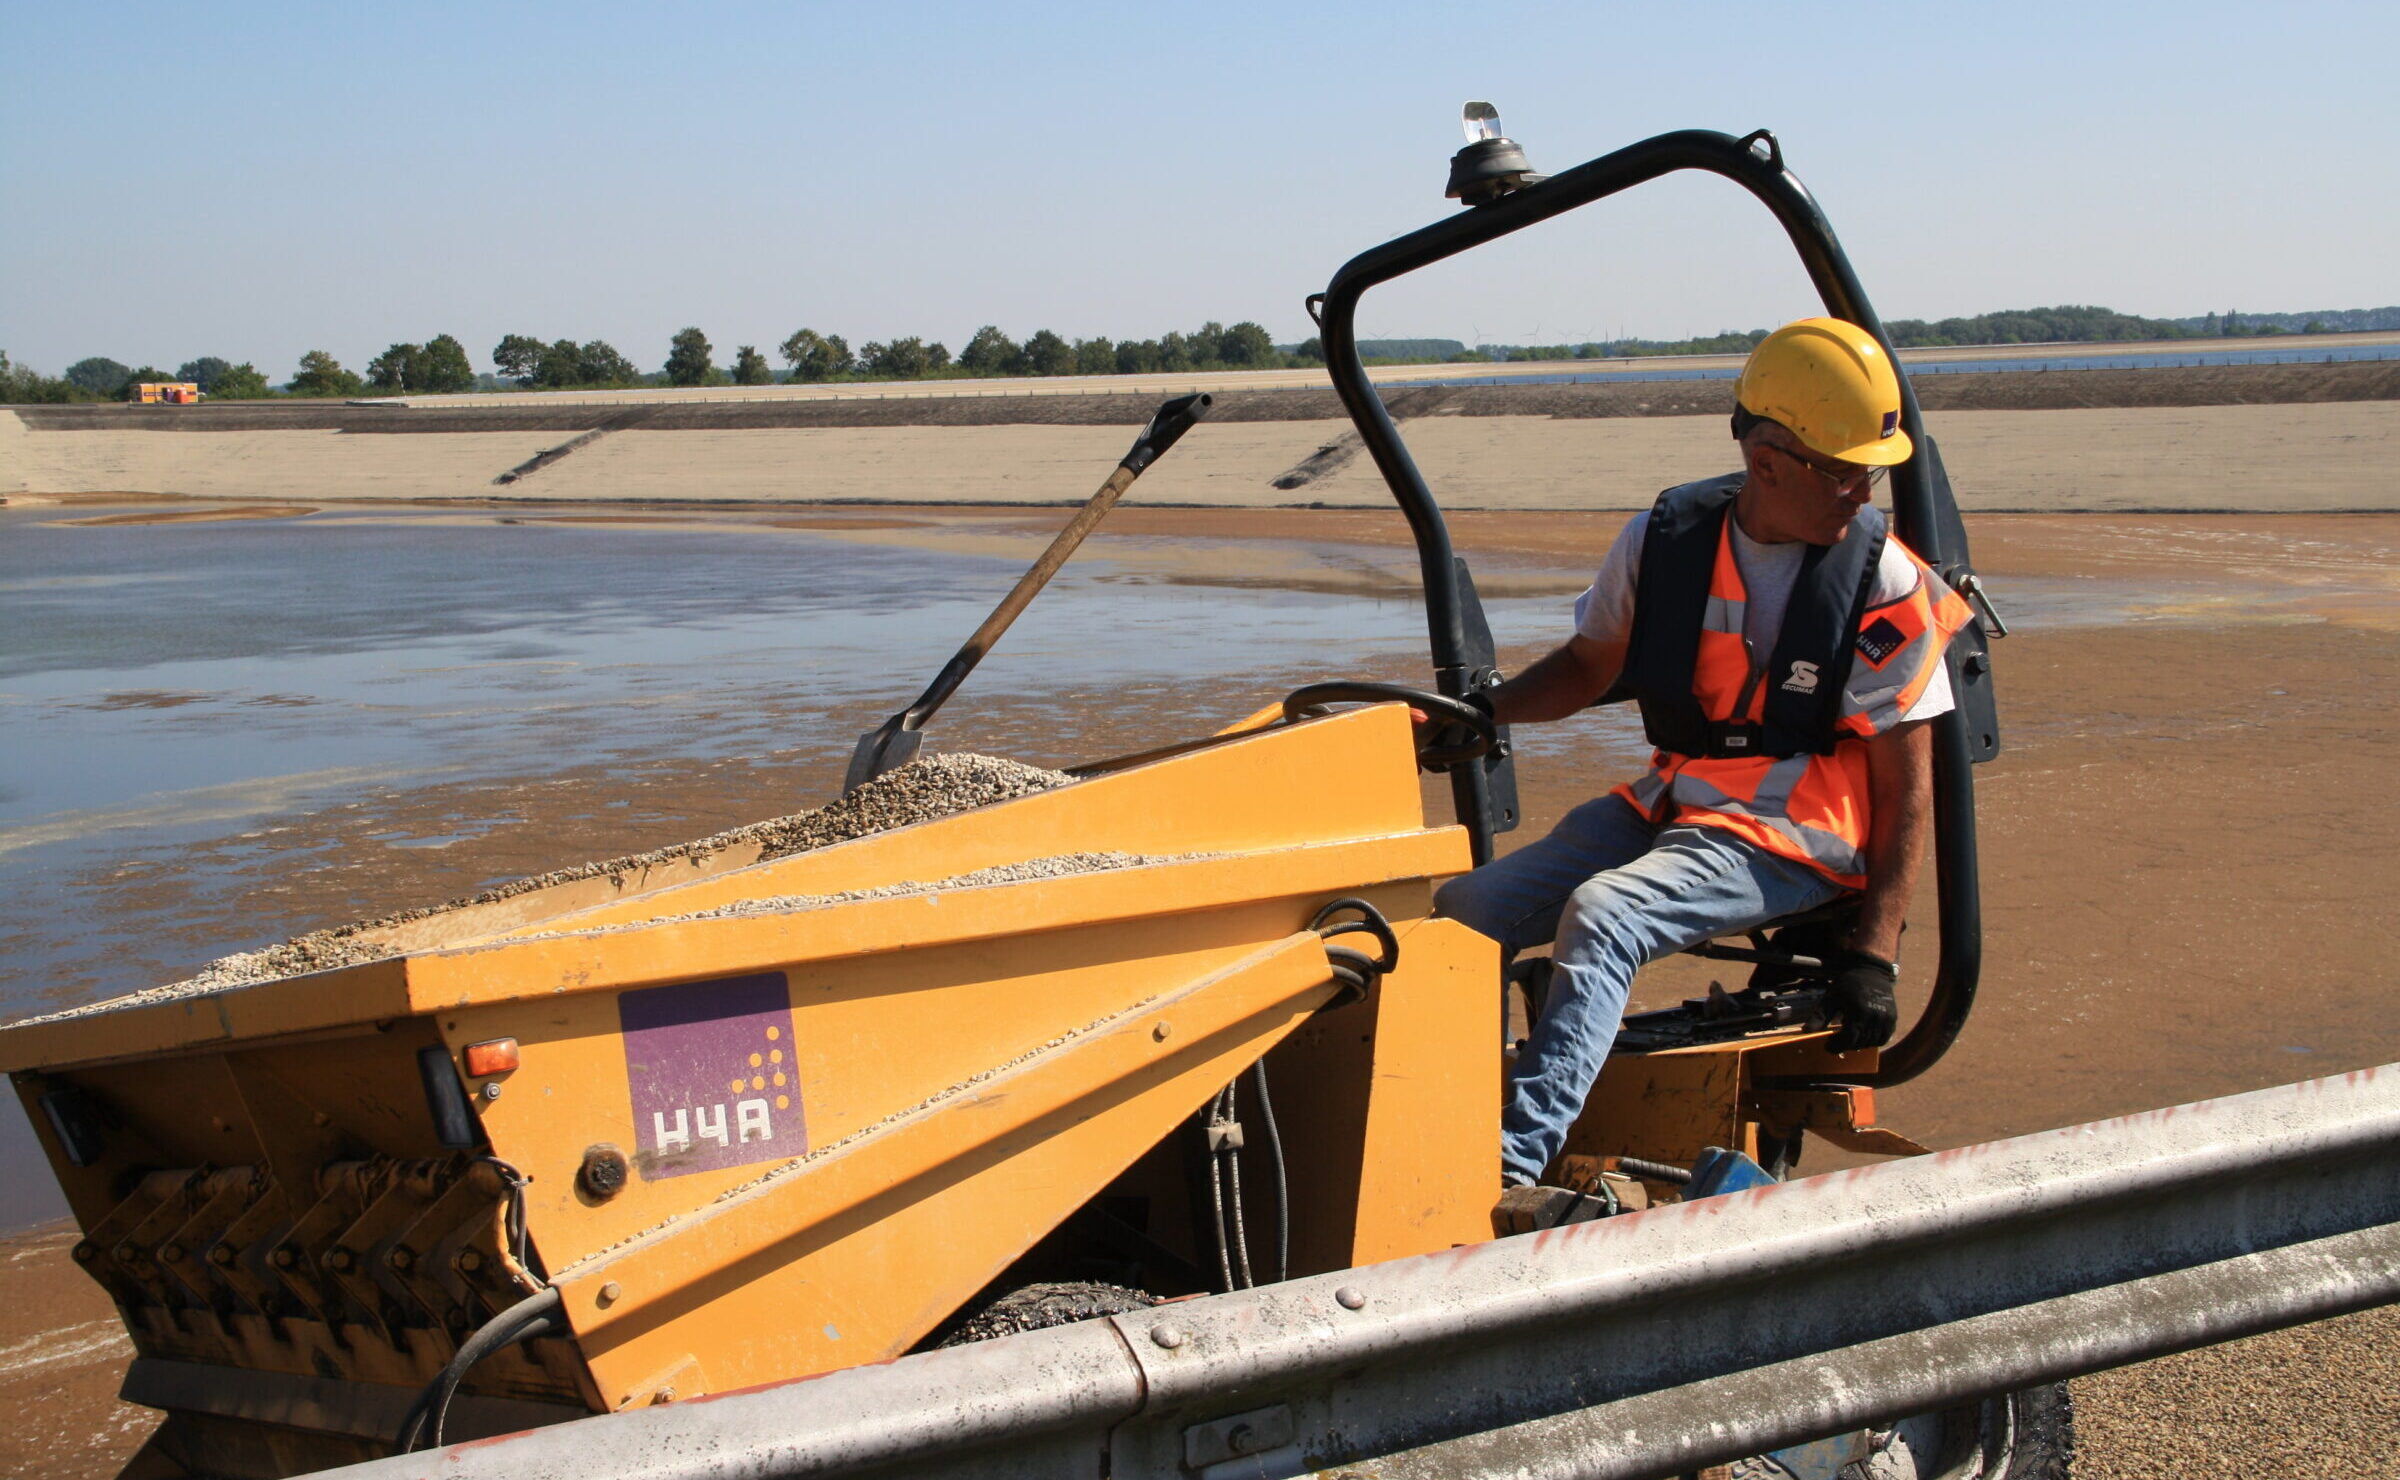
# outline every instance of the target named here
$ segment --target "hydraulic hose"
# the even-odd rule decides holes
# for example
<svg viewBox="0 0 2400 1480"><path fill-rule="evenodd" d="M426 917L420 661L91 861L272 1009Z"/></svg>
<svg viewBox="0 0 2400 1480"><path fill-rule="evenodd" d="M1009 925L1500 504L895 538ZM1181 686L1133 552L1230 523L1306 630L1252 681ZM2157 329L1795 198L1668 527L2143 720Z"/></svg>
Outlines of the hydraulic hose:
<svg viewBox="0 0 2400 1480"><path fill-rule="evenodd" d="M1234 1253L1234 1262L1243 1289L1254 1288L1256 1281L1250 1258L1244 1210L1239 1149L1228 1149L1223 1159L1223 1174L1226 1180L1231 1216L1231 1242ZM1229 1098L1235 1094L1230 1085L1227 1092Z"/></svg>
<svg viewBox="0 0 2400 1480"><path fill-rule="evenodd" d="M1274 1209L1275 1246L1274 1280L1279 1283L1289 1279L1290 1205L1286 1162L1272 1105L1264 1059L1253 1064L1249 1073L1258 1108L1271 1172Z"/></svg>
<svg viewBox="0 0 2400 1480"><path fill-rule="evenodd" d="M559 1313L564 1299L558 1287L547 1287L494 1316L464 1342L440 1374L428 1385L405 1416L397 1440L398 1453L439 1446L448 1405L469 1371L483 1360L509 1345L554 1331L564 1325Z"/></svg>
<svg viewBox="0 0 2400 1480"><path fill-rule="evenodd" d="M1207 1160L1207 1176L1211 1205L1210 1229L1222 1292L1229 1293L1237 1289L1232 1262L1221 1153L1216 1147L1213 1132L1227 1118L1226 1091L1221 1090L1201 1116L1203 1150Z"/></svg>

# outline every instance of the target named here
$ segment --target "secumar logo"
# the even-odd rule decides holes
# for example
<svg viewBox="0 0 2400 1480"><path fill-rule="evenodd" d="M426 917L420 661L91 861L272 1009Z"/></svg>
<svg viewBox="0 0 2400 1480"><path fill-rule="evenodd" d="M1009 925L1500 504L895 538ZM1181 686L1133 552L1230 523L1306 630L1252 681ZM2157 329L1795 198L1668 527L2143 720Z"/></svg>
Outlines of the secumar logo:
<svg viewBox="0 0 2400 1480"><path fill-rule="evenodd" d="M651 1180L799 1156L807 1147L788 986L782 973L766 973L626 991L618 1003L640 1172Z"/></svg>

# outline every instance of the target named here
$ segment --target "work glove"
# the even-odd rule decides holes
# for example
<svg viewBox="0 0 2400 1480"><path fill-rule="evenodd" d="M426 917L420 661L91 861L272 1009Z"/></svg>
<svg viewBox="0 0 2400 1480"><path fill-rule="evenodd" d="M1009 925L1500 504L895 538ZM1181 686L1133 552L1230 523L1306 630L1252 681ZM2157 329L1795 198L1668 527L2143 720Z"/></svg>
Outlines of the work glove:
<svg viewBox="0 0 2400 1480"><path fill-rule="evenodd" d="M1845 949L1835 953L1828 961L1832 971L1829 997L1841 1025L1829 1045L1838 1052L1881 1047L1891 1039L1897 1023L1897 1007L1894 989L1899 975L1895 964L1857 950Z"/></svg>

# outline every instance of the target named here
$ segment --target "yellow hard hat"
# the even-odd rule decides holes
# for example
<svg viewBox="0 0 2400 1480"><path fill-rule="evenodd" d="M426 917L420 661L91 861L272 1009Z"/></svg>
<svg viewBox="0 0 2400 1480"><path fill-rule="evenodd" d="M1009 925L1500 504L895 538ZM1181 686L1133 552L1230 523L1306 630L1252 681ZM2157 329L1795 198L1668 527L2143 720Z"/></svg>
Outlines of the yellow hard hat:
<svg viewBox="0 0 2400 1480"><path fill-rule="evenodd" d="M1899 381L1891 358L1871 335L1857 325L1832 317L1813 317L1786 324L1763 339L1750 354L1736 383L1737 403L1745 412L1780 423L1812 450L1832 458L1867 466L1892 466L1906 461L1914 451L1910 437L1900 427L1902 402Z"/></svg>

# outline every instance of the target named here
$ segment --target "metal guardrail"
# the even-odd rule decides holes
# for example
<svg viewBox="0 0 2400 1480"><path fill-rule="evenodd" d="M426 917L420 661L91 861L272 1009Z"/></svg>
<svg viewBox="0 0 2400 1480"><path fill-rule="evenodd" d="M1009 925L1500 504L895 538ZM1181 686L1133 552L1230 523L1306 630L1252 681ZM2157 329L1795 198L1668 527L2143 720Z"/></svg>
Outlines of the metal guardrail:
<svg viewBox="0 0 2400 1480"><path fill-rule="evenodd" d="M708 1400L610 1416L334 1471L353 1480L569 1480L745 1480L870 1475L1258 1480L1363 1463L1379 1478L1662 1476L2177 1350L2400 1300L2400 1065L1973 1147L945 1351Z"/></svg>

